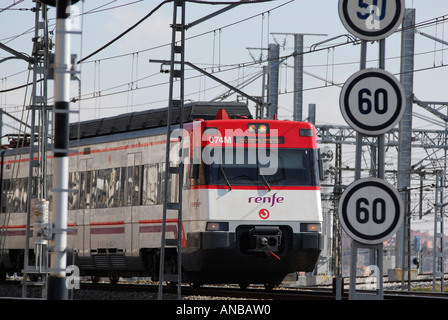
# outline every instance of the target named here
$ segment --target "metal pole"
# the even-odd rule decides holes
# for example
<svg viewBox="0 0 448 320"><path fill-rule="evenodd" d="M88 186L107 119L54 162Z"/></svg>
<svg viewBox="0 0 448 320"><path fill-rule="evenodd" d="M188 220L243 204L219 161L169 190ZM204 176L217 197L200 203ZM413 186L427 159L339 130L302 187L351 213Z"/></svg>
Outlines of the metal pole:
<svg viewBox="0 0 448 320"><path fill-rule="evenodd" d="M294 59L294 117L294 121L302 121L303 111L303 61L304 63L303 54L304 38L303 34L295 34L294 37L295 49L297 54Z"/></svg>
<svg viewBox="0 0 448 320"><path fill-rule="evenodd" d="M260 110L258 119L264 119L265 117L265 106L266 108L265 101L265 96L266 90L267 84L266 86L267 71L266 66L263 66L262 86L262 93L261 100L259 106L259 110Z"/></svg>
<svg viewBox="0 0 448 320"><path fill-rule="evenodd" d="M353 239L352 241L350 271L350 283L349 300L365 299L374 299L383 300L383 283L382 279L383 267L383 244L371 245L362 244ZM377 287L376 294L370 295L372 294L361 293L356 291L356 273L358 249L363 248L370 250L371 264L378 267L375 271L375 275L377 278ZM375 162L376 155L374 155L372 161L377 170L377 176L380 178L384 178L384 153L385 147L384 134L378 137L378 161ZM356 156L355 181L361 178L361 168L362 146L363 136L361 133L357 133L356 140ZM361 54L360 69L362 70L366 68L367 53L367 41L363 40L361 44ZM384 69L385 65L385 40L380 40L379 63L380 68Z"/></svg>
<svg viewBox="0 0 448 320"><path fill-rule="evenodd" d="M378 137L378 168L377 177L383 179L384 179L385 167L385 135L383 134ZM379 68L381 69L385 69L385 57L386 45L386 41L387 40L383 39L379 41Z"/></svg>
<svg viewBox="0 0 448 320"><path fill-rule="evenodd" d="M268 117L273 120L275 114L277 117L278 109L278 97L279 75L279 44L269 44L269 55L268 62L269 66L268 77L269 84L268 101L270 104L268 108L269 112Z"/></svg>
<svg viewBox="0 0 448 320"><path fill-rule="evenodd" d="M444 292L444 264L445 260L444 255L444 203L443 205L444 199L445 175L445 170L440 169L436 171L435 213L434 220L434 229L433 252L433 292L436 292L436 288L437 278L440 277L440 292Z"/></svg>
<svg viewBox="0 0 448 320"><path fill-rule="evenodd" d="M178 241L177 272L178 275L177 294L178 299L181 300L182 271L182 237L183 213L182 209L183 197L183 185L184 163L183 159L181 159L179 166L178 183L178 200L179 204L178 215ZM179 87L180 97L180 113L181 117L180 122L180 126L181 132L183 132L184 122L184 85L185 51L185 15L186 7L185 9L185 2L181 7L181 22L182 26L181 37L181 49L182 51L180 57L181 62L180 66L181 70L180 71L181 75ZM180 147L182 151L183 149L184 137L182 136L180 143ZM229 6L229 9L233 7L234 6ZM184 156L183 151L182 152L182 157Z"/></svg>
<svg viewBox="0 0 448 320"><path fill-rule="evenodd" d="M357 260L358 246L361 244L352 238L351 245L350 275L349 298L351 300L356 300L359 296L356 291L356 272ZM361 171L362 151L362 147L363 135L357 131L356 138L356 142L355 165L355 181L361 178ZM367 45L367 41L362 41L361 46L360 68L361 70L366 68Z"/></svg>
<svg viewBox="0 0 448 320"><path fill-rule="evenodd" d="M374 250L377 254L376 258L376 262L378 267L378 271L377 280L378 284L377 289L378 299L383 300L383 256L384 252L383 247L383 243L378 244L376 250ZM378 145L378 150L377 154L378 156L377 177L383 179L385 178L385 134L381 134L377 139ZM382 39L379 43L379 69L385 69L386 47L386 39Z"/></svg>
<svg viewBox="0 0 448 320"><path fill-rule="evenodd" d="M56 4L56 39L54 73L55 71L54 104L54 146L53 151L54 155L53 164L53 207L51 216L52 230L53 237L50 242L51 259L50 272L48 280L48 288L47 299L52 300L65 300L68 296L68 292L66 284L66 259L67 237L68 199L68 178L69 160L68 156L69 138L69 100L70 78L71 61L70 56L70 31L69 22L71 0L58 0Z"/></svg>
<svg viewBox="0 0 448 320"><path fill-rule="evenodd" d="M164 270L165 270L166 240L166 226L167 212L170 208L170 201L168 201L168 194L170 171L170 162L171 126L173 107L179 107L181 112L181 129L183 126L183 96L184 92L183 85L184 66L185 62L184 60L185 22L185 4L181 1L175 1L173 7L172 41L171 46L170 74L169 95L169 103L167 115L167 134L165 160L165 168L164 177L165 181L164 190L164 197L162 221L162 231L159 268L159 278L158 299L162 301L163 295L163 283L165 279ZM182 236L181 232L182 226L182 181L178 181L179 185L179 198L177 210L178 210L178 266L178 297L180 300L181 292L181 251L182 249L181 244ZM179 87L180 100L174 100L174 84L175 78L180 79ZM178 32L180 32L181 42L180 46L176 44ZM180 8L181 22L178 21L178 8ZM176 62L180 62L180 69L176 69ZM177 54L180 54L180 61L176 61ZM179 179L183 178L179 171ZM182 147L183 140L180 141ZM179 170L183 169L181 165Z"/></svg>
<svg viewBox="0 0 448 320"><path fill-rule="evenodd" d="M311 124L315 125L316 115L316 104L309 104L308 113L308 122L313 123ZM299 121L303 121L301 120L296 120Z"/></svg>
<svg viewBox="0 0 448 320"><path fill-rule="evenodd" d="M342 298L343 287L342 274L342 227L338 217L338 205L341 194L342 176L342 144L338 143L335 147L335 166L334 191L334 199L333 228L333 243L332 247L333 253L333 271L335 278L335 282L336 300L341 300Z"/></svg>
<svg viewBox="0 0 448 320"><path fill-rule="evenodd" d="M402 196L404 207L406 208L404 222L397 233L396 240L396 267L403 270L402 274L404 275L404 269L411 266L406 266L406 262L405 258L406 252L406 242L409 241L408 228L408 221L407 217L410 213L406 210L409 208L408 202L409 198L408 196L410 184L411 157L412 143L412 123L413 89L413 82L415 35L414 28L412 28L415 24L415 9L406 9L402 27L402 41L401 80L406 96L406 105L403 117L399 125L398 166L398 189ZM402 282L405 282L403 277Z"/></svg>
<svg viewBox="0 0 448 320"><path fill-rule="evenodd" d="M361 133L357 133L356 138L356 143L355 174L355 180L357 180L361 178L361 172L362 150L362 144L363 136ZM366 68L367 45L367 44L366 40L361 42L361 48L360 69L362 70Z"/></svg>
<svg viewBox="0 0 448 320"><path fill-rule="evenodd" d="M33 193L32 182L34 167L34 147L35 125L35 111L33 108L31 111L31 125L29 153L30 159L29 163L28 180L28 197L27 201L26 224L26 229L24 261L24 276L22 282L22 297L26 299L27 293L27 287L26 283L28 275L29 267L29 258L30 240L32 233L30 225L31 223L31 206L32 200L31 200ZM36 56L36 61L33 67L33 80L32 103L34 105L36 104L37 88L37 69L38 65ZM37 39L39 35L38 26L39 21L40 3L36 3L35 14L35 38ZM37 266L37 260L36 262L36 268Z"/></svg>

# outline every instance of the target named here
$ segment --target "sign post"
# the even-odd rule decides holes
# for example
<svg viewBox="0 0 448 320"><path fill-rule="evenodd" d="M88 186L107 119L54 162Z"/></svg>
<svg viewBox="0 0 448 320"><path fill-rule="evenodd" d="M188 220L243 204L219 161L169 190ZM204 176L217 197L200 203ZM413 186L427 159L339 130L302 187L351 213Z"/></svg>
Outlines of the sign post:
<svg viewBox="0 0 448 320"><path fill-rule="evenodd" d="M403 88L393 75L383 70L385 66L385 39L393 33L402 22L405 10L405 0L339 0L338 10L341 21L349 32L362 40L361 51L361 70L348 79L341 92L340 99L341 113L348 124L357 131L355 181L344 191L339 204L339 218L342 226L346 233L352 237L352 246L350 270L350 299L383 299L383 242L395 234L404 219L403 206L398 192L384 180L384 134L396 126L403 116L405 97ZM359 248L366 248L375 252L372 263L377 281L377 294L361 294L356 291L356 285L357 253ZM361 179L361 160L363 135L377 137L378 145L378 163L377 178L369 178ZM366 69L367 41L379 41L379 69Z"/></svg>
<svg viewBox="0 0 448 320"><path fill-rule="evenodd" d="M351 278L349 299L383 299L383 286L382 282L383 268L383 242L395 234L401 225L403 220L404 212L401 197L395 188L385 181L378 178L365 178L356 181L347 188L340 199L338 212L340 222L345 232L353 239L351 251L350 278ZM373 269L369 270L369 278L375 279L377 284L377 295L363 294L356 291L356 287L357 253L359 248L367 248L374 251L376 263Z"/></svg>

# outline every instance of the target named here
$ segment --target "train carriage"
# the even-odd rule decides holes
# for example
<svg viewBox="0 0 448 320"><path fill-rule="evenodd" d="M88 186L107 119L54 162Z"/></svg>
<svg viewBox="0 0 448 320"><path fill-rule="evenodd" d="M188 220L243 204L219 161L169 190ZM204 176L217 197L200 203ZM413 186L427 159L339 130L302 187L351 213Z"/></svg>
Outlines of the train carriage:
<svg viewBox="0 0 448 320"><path fill-rule="evenodd" d="M166 233L168 238L177 238L178 228L182 228L183 279L188 282L201 283L214 282L279 284L289 272L313 270L323 245L322 222L315 129L310 123L273 120L253 120L245 105L240 103L196 103L185 107L185 127L169 137L173 162L184 161L183 200L183 222L179 227L176 214L168 211ZM166 137L166 109L159 109L73 124L70 131L71 149L78 150L70 155L69 188L75 191L69 194L69 226L68 245L75 248L74 260L83 274L95 276L149 276L158 280L164 189L165 182L169 184L168 201L177 202L177 175L164 182ZM2 198L2 215L10 217L2 260L3 271L20 271L25 243L26 214L28 195L28 152L24 147L21 157L17 158L18 148L1 152ZM167 270L175 266L176 248L167 247ZM42 182L37 176L33 180L32 195ZM174 125L179 122L180 112L174 109ZM51 156L49 156L47 171L51 175ZM45 186L51 191L50 175Z"/></svg>

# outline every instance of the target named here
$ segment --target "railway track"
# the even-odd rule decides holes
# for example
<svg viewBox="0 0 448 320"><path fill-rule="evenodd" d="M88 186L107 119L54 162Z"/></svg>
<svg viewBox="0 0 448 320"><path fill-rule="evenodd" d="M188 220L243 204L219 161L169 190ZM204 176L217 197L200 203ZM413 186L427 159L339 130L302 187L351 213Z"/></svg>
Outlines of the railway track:
<svg viewBox="0 0 448 320"><path fill-rule="evenodd" d="M298 288L284 287L275 288L271 290L267 290L260 286L251 286L245 289L240 289L237 285L219 286L203 286L199 288L194 288L188 285L182 286L182 294L183 300L259 300L280 301L303 300L336 300L336 295L331 286L323 287ZM158 285L145 283L143 284L127 282L121 282L114 284L107 282L93 283L82 280L79 290L70 290L73 294L73 299L78 300L157 300ZM448 293L441 293L413 291L384 290L384 300L448 300ZM3 297L13 297L8 294L15 291L19 293L14 297L20 297L21 287L21 281L7 281L0 284L0 289L7 293L0 296ZM163 291L165 300L177 300L177 288L172 288L165 286ZM346 288L341 296L342 300L349 300L349 292ZM363 293L374 293L374 291L362 290Z"/></svg>
<svg viewBox="0 0 448 320"><path fill-rule="evenodd" d="M332 288L327 287L303 288L288 288L282 287L269 290L259 287L250 287L246 289L241 289L236 286L205 286L198 288L193 288L189 286L182 286L182 294L185 300L189 300L196 299L193 297L203 297L213 299L243 299L266 300L336 300L336 295ZM121 291L124 292L146 292L149 294L157 293L158 289L158 285L144 284L119 283L114 285L107 283L92 284L88 283L82 283L81 290ZM448 293L440 293L416 291L398 291L384 290L384 300L448 300ZM176 295L177 289L175 288L164 287L164 293L169 294ZM342 300L348 300L349 296L348 290L344 290L342 296ZM362 293L375 293L371 290L363 290Z"/></svg>

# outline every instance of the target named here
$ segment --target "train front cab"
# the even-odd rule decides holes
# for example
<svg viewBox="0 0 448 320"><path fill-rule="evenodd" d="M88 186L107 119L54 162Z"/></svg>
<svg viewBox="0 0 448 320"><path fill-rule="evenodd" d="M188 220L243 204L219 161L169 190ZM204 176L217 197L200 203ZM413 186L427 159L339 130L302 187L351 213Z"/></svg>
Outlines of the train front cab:
<svg viewBox="0 0 448 320"><path fill-rule="evenodd" d="M278 170L274 175L260 175L258 160L251 164L248 160L251 136L240 145L245 151L245 160L239 167L233 158L229 163L202 163L191 176L190 189L186 197L191 216L183 221L188 224L188 219L194 220L195 228L186 228L195 231L187 232L186 246L183 250L184 281L205 283L210 282L252 284L257 283L275 285L279 284L287 274L299 271L309 272L313 271L323 247L324 237L321 231L322 218L320 192L314 127L310 124L293 122L282 122L283 128L278 135L283 137L276 140L284 144L278 148ZM219 128L220 123L211 121L206 126ZM227 141L223 139L203 139L210 145L214 141ZM274 121L266 124L273 126L281 121ZM246 122L240 121L239 127L247 126ZM285 144L291 139L295 139L296 143ZM225 123L226 128L233 127L229 123ZM259 125L260 121L250 121ZM302 138L298 132L305 133ZM227 151L224 146L220 150ZM235 136L231 141L237 141Z"/></svg>

